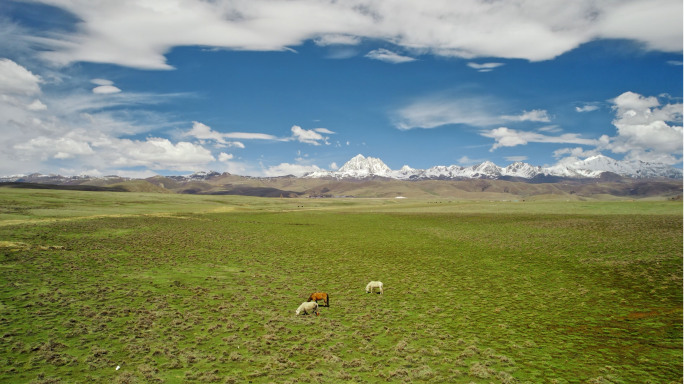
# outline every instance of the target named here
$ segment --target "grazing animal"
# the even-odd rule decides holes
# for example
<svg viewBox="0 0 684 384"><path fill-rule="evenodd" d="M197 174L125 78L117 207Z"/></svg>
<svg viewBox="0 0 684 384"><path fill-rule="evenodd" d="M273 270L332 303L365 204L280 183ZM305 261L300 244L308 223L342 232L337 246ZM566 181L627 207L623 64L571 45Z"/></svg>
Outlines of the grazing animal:
<svg viewBox="0 0 684 384"><path fill-rule="evenodd" d="M319 300L323 300L325 304L326 307L329 307L329 296L327 293L323 292L316 292L311 294L307 301L308 302L315 301L317 304Z"/></svg>
<svg viewBox="0 0 684 384"><path fill-rule="evenodd" d="M383 294L383 283L379 281L372 281L367 284L366 289L366 293L372 293L374 288L378 288L378 294Z"/></svg>
<svg viewBox="0 0 684 384"><path fill-rule="evenodd" d="M302 312L305 316L311 313L315 313L318 317L319 314L318 309L318 305L315 301L313 302L304 302L299 306L295 312L297 316L298 315Z"/></svg>

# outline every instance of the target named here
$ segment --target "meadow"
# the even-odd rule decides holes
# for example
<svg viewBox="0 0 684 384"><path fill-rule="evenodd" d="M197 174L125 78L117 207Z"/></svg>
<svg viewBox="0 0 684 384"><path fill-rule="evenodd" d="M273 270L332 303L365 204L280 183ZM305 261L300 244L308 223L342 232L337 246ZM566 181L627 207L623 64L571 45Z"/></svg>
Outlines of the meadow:
<svg viewBox="0 0 684 384"><path fill-rule="evenodd" d="M37 190L0 189L0 382L25 383L380 383L384 382L519 383L678 383L682 382L682 201L556 201L512 202L392 199L296 199ZM294 310L315 290L330 293L330 307L320 307L321 316L295 316ZM384 295L364 293L369 280L384 281Z"/></svg>

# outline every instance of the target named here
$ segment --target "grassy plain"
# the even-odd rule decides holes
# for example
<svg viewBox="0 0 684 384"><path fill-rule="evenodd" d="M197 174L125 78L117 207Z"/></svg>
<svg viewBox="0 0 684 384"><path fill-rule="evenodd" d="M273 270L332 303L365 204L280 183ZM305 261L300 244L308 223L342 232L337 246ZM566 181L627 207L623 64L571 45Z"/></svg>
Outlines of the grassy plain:
<svg viewBox="0 0 684 384"><path fill-rule="evenodd" d="M682 201L559 202L515 202L373 199L265 199L234 196L206 196L0 189L0 382L26 383L271 382L351 383L384 382L525 383L678 383L682 378ZM321 308L321 316L294 316L294 310L312 291L330 292L331 306ZM364 287L369 280L384 281L385 295L365 294Z"/></svg>

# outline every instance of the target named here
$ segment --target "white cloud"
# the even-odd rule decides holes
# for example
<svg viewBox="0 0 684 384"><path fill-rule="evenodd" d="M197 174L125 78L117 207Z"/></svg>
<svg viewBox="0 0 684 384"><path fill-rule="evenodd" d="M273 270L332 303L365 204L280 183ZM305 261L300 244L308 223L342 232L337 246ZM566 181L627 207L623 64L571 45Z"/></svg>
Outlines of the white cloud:
<svg viewBox="0 0 684 384"><path fill-rule="evenodd" d="M40 93L40 85L42 79L14 61L7 59L0 59L0 94L11 95L19 95L28 96Z"/></svg>
<svg viewBox="0 0 684 384"><path fill-rule="evenodd" d="M224 146L241 148L245 148L245 146L242 142L236 141L229 141L225 139L259 140L281 140L275 136L267 134L255 133L232 132L224 133L218 132L213 130L208 126L200 122L195 121L193 124L193 128L184 135L191 136L203 140L212 140Z"/></svg>
<svg viewBox="0 0 684 384"><path fill-rule="evenodd" d="M613 106L616 116L613 123L617 129L617 136L610 138L610 142L604 147L616 153L625 153L628 159L640 159L646 161L665 161L672 164L682 160L675 157L682 154L683 131L682 126L682 111L683 105L679 103L662 105L656 97L646 97L633 92L626 92L612 100Z"/></svg>
<svg viewBox="0 0 684 384"><path fill-rule="evenodd" d="M236 141L229 141L226 139L255 140L288 141L292 140L314 145L328 144L328 137L321 135L321 133L328 134L334 134L334 132L324 128L318 128L311 130L307 130L295 125L291 127L292 136L288 138L280 138L274 135L259 133L231 132L223 133L215 131L208 126L200 122L195 121L191 130L184 133L184 136L190 136L202 140L207 140L214 141L222 146L245 148L243 143Z"/></svg>
<svg viewBox="0 0 684 384"><path fill-rule="evenodd" d="M219 155L218 160L221 162L227 162L233 159L235 157L231 154L228 154L224 152L221 152Z"/></svg>
<svg viewBox="0 0 684 384"><path fill-rule="evenodd" d="M167 128L174 124L149 112L126 108L133 104L158 103L169 98L165 95L131 94L113 94L105 98L82 90L68 94L54 93L43 94L41 87L42 79L13 61L0 60L0 83L0 127L0 142L4 143L0 151L0 174L11 174L25 172L36 172L50 173L62 171L70 171L76 174L84 171L83 166L87 164L87 170L118 174L131 167L146 167L150 169L198 170L213 160L211 152L198 144L171 141L163 138L150 138L142 140L122 139L122 137L137 135L163 126Z"/></svg>
<svg viewBox="0 0 684 384"><path fill-rule="evenodd" d="M89 155L95 153L89 143L70 137L51 138L43 136L39 136L30 140L26 143L18 144L13 147L25 153L33 153L34 156L39 156L46 160L50 158L59 159L66 159L73 158L80 155Z"/></svg>
<svg viewBox="0 0 684 384"><path fill-rule="evenodd" d="M505 115L500 117L504 120L511 121L518 121L522 122L526 121L539 122L550 122L550 118L548 115L547 111L543 110L534 110L530 111L525 111L520 115Z"/></svg>
<svg viewBox="0 0 684 384"><path fill-rule="evenodd" d="M474 126L486 126L499 123L501 119L493 115L492 111L496 109L496 103L490 99L478 97L453 97L446 94L423 98L413 102L406 106L401 108L394 113L395 126L401 130L407 130L415 128L432 128L452 124L464 124Z"/></svg>
<svg viewBox="0 0 684 384"><path fill-rule="evenodd" d="M328 144L328 138L323 136L315 130L305 130L299 126L295 125L291 127L292 134L292 138L297 141L304 143L315 145L320 145L321 143Z"/></svg>
<svg viewBox="0 0 684 384"><path fill-rule="evenodd" d="M564 158L563 162L574 162L581 159L601 154L599 150L595 148L591 149L587 149L580 147L576 147L574 148L564 148L556 150L552 153L555 158Z"/></svg>
<svg viewBox="0 0 684 384"><path fill-rule="evenodd" d="M518 115L498 115L498 111L505 107L504 103L490 97L479 97L448 94L444 93L420 98L397 110L393 114L394 125L401 130L406 130L416 128L433 128L453 124L460 124L481 127L493 126L507 121L524 122L551 122L547 111L536 109L529 111L524 111Z"/></svg>
<svg viewBox="0 0 684 384"><path fill-rule="evenodd" d="M361 38L357 36L342 34L327 34L314 39L314 43L319 46L342 45L357 45L361 43Z"/></svg>
<svg viewBox="0 0 684 384"><path fill-rule="evenodd" d="M273 135L260 133L238 132L228 132L222 134L223 137L228 138L234 139L253 140L267 140L281 141L285 140Z"/></svg>
<svg viewBox="0 0 684 384"><path fill-rule="evenodd" d="M557 133L562 132L562 128L560 126L556 125L547 125L549 126L545 126L537 128L536 130L540 132L555 133Z"/></svg>
<svg viewBox="0 0 684 384"><path fill-rule="evenodd" d="M483 162L487 159L475 159L471 158L468 156L462 156L457 160L457 164L459 164L462 166L469 166L474 164L478 164Z"/></svg>
<svg viewBox="0 0 684 384"><path fill-rule="evenodd" d="M272 177L289 175L302 176L307 173L317 171L321 171L321 168L315 165L294 164L286 163L281 163L281 164L274 166L269 167L263 170L264 176L268 177Z"/></svg>
<svg viewBox="0 0 684 384"><path fill-rule="evenodd" d="M480 134L485 137L494 138L495 144L491 147L490 152L501 147L512 147L520 145L525 145L532 142L537 143L563 143L589 145L598 145L600 141L592 139L586 139L577 134L570 133L557 136L550 136L534 132L515 130L504 127L494 129L481 131Z"/></svg>
<svg viewBox="0 0 684 384"><path fill-rule="evenodd" d="M585 104L587 105L579 106L575 107L576 112L581 113L586 112L590 112L595 111L599 109L599 106L598 106L594 104Z"/></svg>
<svg viewBox="0 0 684 384"><path fill-rule="evenodd" d="M122 90L112 85L102 85L92 89L92 92L96 94L109 94L118 93Z"/></svg>
<svg viewBox="0 0 684 384"><path fill-rule="evenodd" d="M487 63L483 63L481 64L473 62L470 62L466 64L469 67L478 70L478 72L489 72L498 67L505 65L504 63L493 62Z"/></svg>
<svg viewBox="0 0 684 384"><path fill-rule="evenodd" d="M121 139L113 140L112 143L115 143L118 151L121 155L115 157L113 164L126 167L143 166L152 169L194 170L201 169L210 162L215 160L210 151L201 146L187 142L179 142L174 144L170 140L162 138L149 138L144 141Z"/></svg>
<svg viewBox="0 0 684 384"><path fill-rule="evenodd" d="M383 48L371 51L364 56L373 59L383 61L395 64L399 63L403 63L415 61L416 59L412 57L401 55Z"/></svg>
<svg viewBox="0 0 684 384"><path fill-rule="evenodd" d="M27 109L33 111L42 111L47 109L47 106L38 99L35 99L34 101L27 105Z"/></svg>
<svg viewBox="0 0 684 384"><path fill-rule="evenodd" d="M535 132L520 131L502 127L496 129L481 131L481 135L496 140L490 151L503 147L511 147L535 142L540 143L554 143L586 145L593 148L578 147L557 149L553 154L562 163L600 154L603 150L624 155L624 160L636 160L674 164L681 162L684 135L682 125L682 113L683 105L679 103L662 104L658 98L653 96L645 96L632 92L625 92L611 100L616 117L612 122L617 131L615 136L602 135L599 139L586 139L577 134L570 133L557 136L551 136Z"/></svg>
<svg viewBox="0 0 684 384"><path fill-rule="evenodd" d="M650 49L674 52L682 52L682 44L683 5L681 1L669 0L646 0L642 1L626 1L602 4L604 8L599 20L595 26L597 37L632 39L645 43Z"/></svg>
<svg viewBox="0 0 684 384"><path fill-rule="evenodd" d="M597 38L626 38L643 42L647 48L672 52L682 52L682 5L680 0L638 0L618 2L606 0L548 1L525 0L501 2L497 1L464 0L457 2L441 0L428 2L359 0L344 2L305 0L274 2L270 0L233 1L151 0L146 1L122 0L115 3L84 0L43 0L48 4L63 8L80 20L73 30L42 36L22 36L44 47L43 57L58 64L66 64L79 61L110 63L139 68L156 69L171 69L164 55L176 46L200 46L239 50L285 50L311 39L321 45L355 44L362 39L385 41L409 52L468 58L483 57L517 58L535 61L548 60ZM389 51L385 57L396 55Z"/></svg>

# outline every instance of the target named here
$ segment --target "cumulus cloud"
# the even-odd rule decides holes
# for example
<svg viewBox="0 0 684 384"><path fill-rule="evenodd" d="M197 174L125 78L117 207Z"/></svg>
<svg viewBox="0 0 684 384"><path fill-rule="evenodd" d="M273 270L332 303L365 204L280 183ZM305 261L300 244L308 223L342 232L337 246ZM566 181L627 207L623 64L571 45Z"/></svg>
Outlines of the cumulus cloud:
<svg viewBox="0 0 684 384"><path fill-rule="evenodd" d="M659 99L653 96L645 96L632 92L626 92L612 100L615 117L612 123L617 129L617 136L611 138L604 147L616 153L625 153L627 158L666 162L672 164L682 160L673 156L682 154L683 131L682 126L682 103L676 103L662 105Z"/></svg>
<svg viewBox="0 0 684 384"><path fill-rule="evenodd" d="M0 59L0 93L10 95L23 95L28 96L40 93L40 84L42 81L41 77L32 73L24 67L9 59Z"/></svg>
<svg viewBox="0 0 684 384"><path fill-rule="evenodd" d="M378 60L395 64L399 63L403 63L415 61L416 59L411 57L402 55L383 48L371 51L364 56L373 59Z"/></svg>
<svg viewBox="0 0 684 384"><path fill-rule="evenodd" d="M480 134L485 137L494 138L495 144L491 147L490 152L501 147L512 147L520 145L525 145L529 143L565 143L589 145L598 145L600 141L593 139L588 139L582 138L579 134L569 133L557 136L550 136L535 132L515 130L504 127L500 127L495 129L481 131Z"/></svg>
<svg viewBox="0 0 684 384"><path fill-rule="evenodd" d="M655 96L645 96L632 92L625 92L610 101L615 115L612 123L616 129L615 136L602 135L591 148L580 147L562 148L553 152L554 157L559 158L559 163L571 162L607 151L624 155L624 160L637 160L661 163L673 165L681 162L683 141L684 137L682 127L682 111L683 105L679 103L667 103Z"/></svg>
<svg viewBox="0 0 684 384"><path fill-rule="evenodd" d="M66 159L73 158L80 155L90 155L94 152L89 143L70 137L51 138L43 136L30 139L28 142L15 145L14 148L25 153L32 153L46 160L51 158L58 159Z"/></svg>
<svg viewBox="0 0 684 384"><path fill-rule="evenodd" d="M233 159L235 157L231 154L228 154L224 152L221 152L219 155L218 160L222 162L227 162Z"/></svg>
<svg viewBox="0 0 684 384"><path fill-rule="evenodd" d="M236 1L150 0L146 1L122 0L114 3L85 0L43 0L48 4L65 9L80 20L74 29L42 36L25 36L47 48L42 54L45 59L62 65L80 61L115 64L146 69L171 69L164 55L176 46L202 46L238 50L285 50L311 39L321 45L357 44L360 39L385 41L407 51L425 54L467 58L484 57L517 58L535 61L548 60L597 38L624 38L642 42L646 48L672 52L681 52L682 3L678 0L638 0L618 2L606 0L581 0L570 2L558 0L538 1L527 0L502 2L476 0L419 2L358 0L349 2L334 2L319 0L295 0L284 2L265 0ZM393 60L406 60L388 50L371 56Z"/></svg>
<svg viewBox="0 0 684 384"><path fill-rule="evenodd" d="M121 155L114 158L114 165L129 167L142 166L152 169L171 169L176 170L199 169L215 159L209 150L199 145L187 142L179 142L174 144L170 140L163 138L149 138L143 141L124 139L112 140L117 145L118 151Z"/></svg>
<svg viewBox="0 0 684 384"><path fill-rule="evenodd" d="M121 138L139 134L158 128L158 123L167 128L173 125L145 111L138 112L127 107L147 103L158 103L166 98L162 95L131 94L127 95L114 94L106 99L85 91L66 94L44 94L41 88L42 79L14 61L0 59L0 125L7 129L0 129L0 173L7 174L21 172L69 172L73 174L83 173L83 164L88 164L87 171L112 173L133 172L130 168L143 167L150 169L183 171L201 169L214 159L210 151L200 144L184 142L173 142L165 138L150 138L139 140ZM109 81L98 79L90 82L100 86L111 86Z"/></svg>

